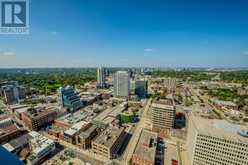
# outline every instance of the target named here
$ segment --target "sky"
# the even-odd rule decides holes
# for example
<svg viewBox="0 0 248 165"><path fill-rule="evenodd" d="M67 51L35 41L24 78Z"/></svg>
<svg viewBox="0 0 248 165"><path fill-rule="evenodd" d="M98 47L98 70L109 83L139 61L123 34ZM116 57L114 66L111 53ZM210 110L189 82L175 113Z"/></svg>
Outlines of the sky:
<svg viewBox="0 0 248 165"><path fill-rule="evenodd" d="M248 67L248 0L30 0L30 33L27 35L0 35L0 68L24 67L96 67L100 66L111 67L121 66L134 67L221 67Z"/></svg>

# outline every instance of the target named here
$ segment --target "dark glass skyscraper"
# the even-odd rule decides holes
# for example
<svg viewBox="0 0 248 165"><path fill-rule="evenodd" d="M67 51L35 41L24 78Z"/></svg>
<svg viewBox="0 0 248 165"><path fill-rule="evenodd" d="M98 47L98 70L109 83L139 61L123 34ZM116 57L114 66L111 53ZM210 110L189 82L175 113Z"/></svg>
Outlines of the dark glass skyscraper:
<svg viewBox="0 0 248 165"><path fill-rule="evenodd" d="M148 81L146 80L136 80L135 83L135 93L139 98L143 98L147 97L148 93Z"/></svg>

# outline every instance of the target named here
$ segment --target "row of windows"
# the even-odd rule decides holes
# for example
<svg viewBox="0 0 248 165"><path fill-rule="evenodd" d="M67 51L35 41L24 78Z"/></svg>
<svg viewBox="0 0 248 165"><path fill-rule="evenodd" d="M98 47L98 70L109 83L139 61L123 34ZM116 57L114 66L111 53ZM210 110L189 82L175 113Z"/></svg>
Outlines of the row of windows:
<svg viewBox="0 0 248 165"><path fill-rule="evenodd" d="M222 155L227 155L229 157L235 157L245 159L245 158L248 159L248 157L245 155L248 153L243 153L239 155L237 152L232 152L232 150L226 150L222 148L219 149L209 148L209 146L206 146L196 145L196 149L204 151L208 153L212 153L216 154L220 153Z"/></svg>
<svg viewBox="0 0 248 165"><path fill-rule="evenodd" d="M223 143L225 144L229 143L228 144L238 145L244 147L248 147L248 143L241 143L236 141L220 138L211 136L199 134L198 136L203 138L200 139L206 140L213 139L213 141L218 141Z"/></svg>
<svg viewBox="0 0 248 165"><path fill-rule="evenodd" d="M226 155L234 157L242 158L243 159L248 157L246 157L247 153L243 152L237 152L230 150L226 149L228 150L222 149L217 149L205 147L206 148L209 150L213 151L215 153L221 153L222 155ZM201 148L203 148L202 146Z"/></svg>
<svg viewBox="0 0 248 165"><path fill-rule="evenodd" d="M237 145L236 143L236 145L228 143L226 143L222 141L218 141L210 140L203 138L199 138L198 136L197 140L207 142L207 144L213 144L221 146L223 146L234 149L239 150L247 151L248 153L248 148L246 148L246 144L239 143L237 143L242 145Z"/></svg>
<svg viewBox="0 0 248 165"><path fill-rule="evenodd" d="M222 144L216 144L218 145L211 143L207 142L209 143L207 143L199 141L196 146L204 146L212 150L217 150L221 152L226 151L228 151L230 153L247 154L246 153L248 154L248 147L247 149L245 148L236 147L224 145ZM211 147L213 148L210 148Z"/></svg>
<svg viewBox="0 0 248 165"><path fill-rule="evenodd" d="M219 164L224 165L243 165L248 163L247 161L239 161L241 160L236 161L232 160L228 160L223 158L211 156L207 155L209 156L201 155L195 155L194 160L194 164L201 164L203 163L205 165L205 164L212 165L221 165ZM215 159L218 158L220 159Z"/></svg>
<svg viewBox="0 0 248 165"><path fill-rule="evenodd" d="M204 160L220 161L223 162L242 162L247 164L248 162L246 157L234 157L227 155L223 155L220 153L219 153L208 151L204 149L202 149L196 148L195 153L195 157L199 157L204 158Z"/></svg>
<svg viewBox="0 0 248 165"><path fill-rule="evenodd" d="M104 149L103 149L93 146L93 150L94 150L103 154L104 154L108 155L108 151Z"/></svg>
<svg viewBox="0 0 248 165"><path fill-rule="evenodd" d="M99 150L103 150L107 151L109 150L105 147L103 147L100 145L93 144L95 148Z"/></svg>

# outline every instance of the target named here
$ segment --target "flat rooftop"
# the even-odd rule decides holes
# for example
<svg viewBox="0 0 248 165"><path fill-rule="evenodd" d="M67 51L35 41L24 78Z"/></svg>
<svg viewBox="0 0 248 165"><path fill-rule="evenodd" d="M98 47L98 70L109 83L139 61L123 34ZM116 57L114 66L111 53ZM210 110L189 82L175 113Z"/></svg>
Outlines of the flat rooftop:
<svg viewBox="0 0 248 165"><path fill-rule="evenodd" d="M178 155L177 146L175 144L167 143L166 144L165 154L164 152L165 156L164 163L165 165L167 164L171 164L172 160L178 161Z"/></svg>
<svg viewBox="0 0 248 165"><path fill-rule="evenodd" d="M89 114L88 112L84 111L78 111L74 113L70 113L61 117L55 121L58 121L70 124L71 125L73 125L85 119Z"/></svg>
<svg viewBox="0 0 248 165"><path fill-rule="evenodd" d="M30 108L28 107L23 107L25 108L20 108L15 110L16 112L20 114L21 113L25 112Z"/></svg>
<svg viewBox="0 0 248 165"><path fill-rule="evenodd" d="M28 108L28 106L24 104L15 104L17 105L12 105L9 107L13 110L15 110L23 108Z"/></svg>
<svg viewBox="0 0 248 165"><path fill-rule="evenodd" d="M85 121L81 121L75 124L70 128L64 132L66 134L72 136L79 132L80 130L88 126L90 123Z"/></svg>
<svg viewBox="0 0 248 165"><path fill-rule="evenodd" d="M139 157L148 161L154 162L155 161L157 137L158 137L157 133L156 133L143 129L140 136L138 143L135 149L134 154Z"/></svg>
<svg viewBox="0 0 248 165"><path fill-rule="evenodd" d="M174 104L175 106L173 99L161 99L154 101L152 104L152 108L155 108L168 110L175 111L175 107Z"/></svg>
<svg viewBox="0 0 248 165"><path fill-rule="evenodd" d="M117 106L110 108L107 109L102 112L97 116L93 119L96 121L101 121L107 120L109 119L105 119L111 117L113 118L116 118L118 114L119 115L122 111L123 112L125 108L123 105L117 105Z"/></svg>
<svg viewBox="0 0 248 165"><path fill-rule="evenodd" d="M66 130L66 128L60 127L57 126L53 124L50 128L50 130L51 130L58 133L61 132L67 131Z"/></svg>
<svg viewBox="0 0 248 165"><path fill-rule="evenodd" d="M109 148L112 147L115 142L122 133L124 130L124 128L122 127L108 127L103 133L94 140L94 142L105 146Z"/></svg>
<svg viewBox="0 0 248 165"><path fill-rule="evenodd" d="M91 133L95 131L97 128L97 127L93 125L91 126L87 129L79 134L79 136L86 139L87 138L91 135Z"/></svg>
<svg viewBox="0 0 248 165"><path fill-rule="evenodd" d="M29 138L30 138L29 134L24 134L26 135L23 135L15 139L14 139L7 143L3 145L4 148L10 152L11 152L17 148L18 148L28 143Z"/></svg>
<svg viewBox="0 0 248 165"><path fill-rule="evenodd" d="M33 131L29 133L30 137L31 137L32 153L34 153L36 155L42 152L47 149L50 145L54 145L54 141L50 139L49 139L42 135L37 132Z"/></svg>
<svg viewBox="0 0 248 165"><path fill-rule="evenodd" d="M2 120L0 120L0 137L3 136L7 135L8 134L12 133L19 130L20 129L17 125L12 119L13 118L8 117L10 118L5 118Z"/></svg>
<svg viewBox="0 0 248 165"><path fill-rule="evenodd" d="M244 126L236 124L229 123L229 122L225 120L215 119L207 119L200 116L198 115L200 114L191 113L189 116L191 121L193 121L194 125L198 131L199 133L207 135L221 138L228 139L245 143L248 143L248 137L242 136L238 133L240 132L243 132L244 130L248 131L248 128Z"/></svg>
<svg viewBox="0 0 248 165"><path fill-rule="evenodd" d="M24 113L28 115L30 118L34 119L39 118L48 114L56 112L55 110L51 108L38 107L36 108L31 108L27 109Z"/></svg>
<svg viewBox="0 0 248 165"><path fill-rule="evenodd" d="M153 103L157 104L168 105L172 105L170 106L174 105L173 100L171 99L160 99L153 102Z"/></svg>

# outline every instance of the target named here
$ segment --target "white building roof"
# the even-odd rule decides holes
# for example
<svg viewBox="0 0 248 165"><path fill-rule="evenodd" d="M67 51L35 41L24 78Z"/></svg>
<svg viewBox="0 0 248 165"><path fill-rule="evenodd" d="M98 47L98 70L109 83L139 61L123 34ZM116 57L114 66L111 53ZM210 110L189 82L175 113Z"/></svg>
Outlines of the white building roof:
<svg viewBox="0 0 248 165"><path fill-rule="evenodd" d="M232 140L241 142L248 143L248 138L240 135L239 133L243 131L244 130L248 130L248 128L247 127L236 124L229 123L229 122L225 120L215 119L208 119L198 116L194 114L191 114L190 117L199 133L206 135Z"/></svg>
<svg viewBox="0 0 248 165"><path fill-rule="evenodd" d="M11 152L15 149L8 143L7 143L3 145L2 145L7 151Z"/></svg>
<svg viewBox="0 0 248 165"><path fill-rule="evenodd" d="M32 137L31 142L32 148L32 152L36 155L38 155L42 152L46 150L52 145L54 145L54 141L50 139L49 139L42 135L37 132L33 131L28 134Z"/></svg>
<svg viewBox="0 0 248 165"><path fill-rule="evenodd" d="M83 128L89 124L90 123L85 121L81 121L75 124L69 129L64 132L66 134L72 136Z"/></svg>

